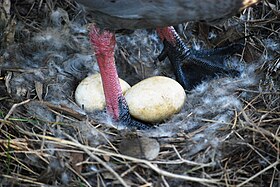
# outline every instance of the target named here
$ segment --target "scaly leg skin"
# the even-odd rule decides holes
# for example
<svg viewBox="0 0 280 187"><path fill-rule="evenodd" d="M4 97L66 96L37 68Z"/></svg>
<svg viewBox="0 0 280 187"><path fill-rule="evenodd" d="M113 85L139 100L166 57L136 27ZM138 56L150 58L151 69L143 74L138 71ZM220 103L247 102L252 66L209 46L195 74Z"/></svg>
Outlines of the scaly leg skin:
<svg viewBox="0 0 280 187"><path fill-rule="evenodd" d="M128 107L122 92L117 72L115 64L114 55L114 50L116 43L115 36L112 32L105 30L101 31L97 26L93 25L92 24L89 35L91 44L93 48L99 67L103 85L107 108L107 112L112 116L115 121L119 122L128 127L134 127L138 129L149 129L150 127L145 124L132 119L129 113Z"/></svg>
<svg viewBox="0 0 280 187"><path fill-rule="evenodd" d="M188 48L176 32L173 27L166 27L164 28L158 28L157 31L160 37L164 44L164 48L162 52L158 58L161 61L168 57L174 68L176 78L181 85L187 90L191 90L192 89L203 80L208 77L212 77L219 73L226 74L234 76L239 75L240 72L234 69L231 69L224 64L223 63L226 58L231 55L242 49L243 46L240 44L234 44L226 47L214 49L206 50L193 50Z"/></svg>

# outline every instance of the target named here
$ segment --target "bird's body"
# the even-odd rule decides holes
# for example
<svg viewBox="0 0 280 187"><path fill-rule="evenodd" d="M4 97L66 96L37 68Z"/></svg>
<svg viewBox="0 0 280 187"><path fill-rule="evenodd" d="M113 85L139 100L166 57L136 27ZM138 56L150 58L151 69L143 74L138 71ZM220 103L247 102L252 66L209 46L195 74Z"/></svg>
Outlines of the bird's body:
<svg viewBox="0 0 280 187"><path fill-rule="evenodd" d="M109 30L128 29L151 28L170 26L189 21L201 21L212 22L229 17L243 8L257 1L255 0L185 0L77 0L77 2L84 4L91 10L94 16L94 21L100 28L111 29Z"/></svg>

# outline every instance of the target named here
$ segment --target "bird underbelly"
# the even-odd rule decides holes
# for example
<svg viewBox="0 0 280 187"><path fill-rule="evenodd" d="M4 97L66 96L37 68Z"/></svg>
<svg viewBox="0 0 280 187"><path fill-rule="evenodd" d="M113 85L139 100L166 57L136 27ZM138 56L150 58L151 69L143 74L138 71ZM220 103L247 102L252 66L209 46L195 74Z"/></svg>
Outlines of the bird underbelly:
<svg viewBox="0 0 280 187"><path fill-rule="evenodd" d="M93 21L101 28L112 30L127 29L132 29L150 28L163 27L170 26L189 21L200 21L211 22L225 18L229 17L233 14L237 12L240 8L244 6L241 2L245 0L233 0L229 1L213 0L198 1L190 0L173 0L175 1L164 2L163 4L158 1L151 1L143 3L142 0L140 4L134 3L129 3L126 1L118 1L114 4L111 3L110 6L91 4L93 6L89 6L89 9L93 16ZM93 1L87 0L80 0L80 2L88 2L84 5L88 5L89 2L93 3ZM127 5L122 7L121 4Z"/></svg>

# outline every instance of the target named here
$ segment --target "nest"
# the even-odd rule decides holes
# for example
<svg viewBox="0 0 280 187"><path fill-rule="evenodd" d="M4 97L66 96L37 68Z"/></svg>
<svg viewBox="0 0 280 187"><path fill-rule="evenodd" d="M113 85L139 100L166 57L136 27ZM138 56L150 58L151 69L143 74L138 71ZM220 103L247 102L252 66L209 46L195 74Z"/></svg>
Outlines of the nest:
<svg viewBox="0 0 280 187"><path fill-rule="evenodd" d="M141 131L117 128L103 112L87 114L75 104L73 94L78 83L86 76L97 72L98 68L87 38L87 16L83 8L72 1L1 0L0 34L1 44L0 73L0 186L202 186L280 186L280 174L279 169L280 137L280 86L279 82L280 44L279 1L264 1L248 8L238 15L214 26L198 23L187 23L177 27L180 34L189 45L195 48L210 48L227 45L242 40L245 49L229 61L230 64L242 64L243 74L238 77L218 77L204 82L188 93L188 98L182 111L150 131ZM163 47L153 30L140 30L128 35L118 35L116 54L120 76L131 84L150 76L161 74L174 78L168 60L155 67L154 62ZM153 160L144 150L159 150L159 154Z"/></svg>

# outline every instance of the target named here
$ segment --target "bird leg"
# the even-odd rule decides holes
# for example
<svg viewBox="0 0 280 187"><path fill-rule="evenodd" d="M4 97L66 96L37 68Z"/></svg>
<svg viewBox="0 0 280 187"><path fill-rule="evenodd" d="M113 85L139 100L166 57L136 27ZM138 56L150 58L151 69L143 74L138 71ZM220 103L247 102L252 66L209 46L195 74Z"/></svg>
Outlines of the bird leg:
<svg viewBox="0 0 280 187"><path fill-rule="evenodd" d="M189 54L190 50L181 39L175 30L172 26L168 27L162 28L157 28L157 32L164 44L164 48L158 58L161 62L162 61L167 57L168 57L173 66L175 75L178 82L186 89L190 87L189 85L190 85L189 81L186 77L185 72L181 63Z"/></svg>
<svg viewBox="0 0 280 187"><path fill-rule="evenodd" d="M214 49L204 50L196 50L188 48L179 36L173 27L167 27L163 28L158 28L157 31L160 37L164 44L164 48L162 52L158 58L161 61L168 57L174 68L177 81L187 90L191 90L192 89L203 80L208 77L212 77L217 74L226 74L234 76L239 75L239 71L230 68L224 64L225 59L231 55L242 49L243 46L240 44L233 44L226 47Z"/></svg>
<svg viewBox="0 0 280 187"><path fill-rule="evenodd" d="M100 30L96 25L91 26L89 35L91 44L95 53L98 64L100 71L106 101L107 111L113 118L116 121L121 123L126 126L135 127L139 129L145 129L149 128L149 126L140 122L134 120L130 117L128 106L122 93L122 92L115 64L114 55L114 50L116 43L115 36L112 32L105 30Z"/></svg>

